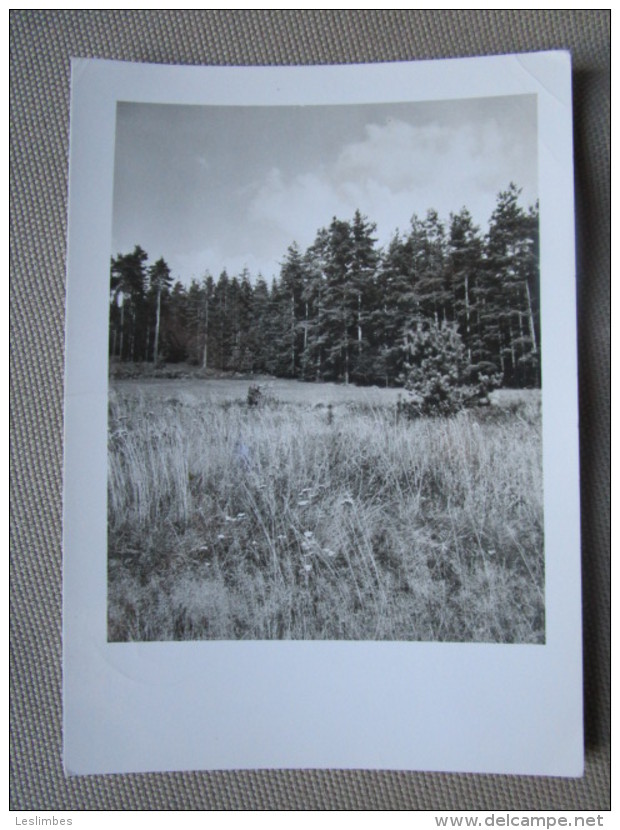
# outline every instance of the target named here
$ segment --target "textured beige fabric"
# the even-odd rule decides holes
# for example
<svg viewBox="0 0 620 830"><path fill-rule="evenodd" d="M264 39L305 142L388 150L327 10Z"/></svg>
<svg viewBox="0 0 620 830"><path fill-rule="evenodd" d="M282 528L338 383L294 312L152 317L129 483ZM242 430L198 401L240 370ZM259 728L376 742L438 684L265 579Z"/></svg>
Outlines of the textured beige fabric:
<svg viewBox="0 0 620 830"><path fill-rule="evenodd" d="M212 809L609 809L609 672L609 467L610 105L610 11L430 11L426 10L280 11L54 11L28 10L10 12L10 190L11 508L11 803L12 809ZM573 55L576 165L580 387L582 466L586 775L581 780L497 776L339 771L274 771L97 776L65 780L61 760L61 570L63 335L68 156L70 56L191 64L291 64L369 62L490 54L568 48Z"/></svg>

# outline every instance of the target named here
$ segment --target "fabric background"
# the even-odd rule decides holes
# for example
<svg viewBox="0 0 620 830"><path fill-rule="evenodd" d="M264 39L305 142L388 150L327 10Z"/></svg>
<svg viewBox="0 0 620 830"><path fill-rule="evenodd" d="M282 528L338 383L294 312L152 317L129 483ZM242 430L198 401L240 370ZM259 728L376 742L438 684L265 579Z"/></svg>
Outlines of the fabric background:
<svg viewBox="0 0 620 830"><path fill-rule="evenodd" d="M12 809L477 809L609 809L610 635L610 499L610 14L609 10L457 11L395 10L240 11L24 10L10 12L10 306L11 800ZM586 771L583 779L350 771L268 771L98 776L65 779L62 768L61 629L61 550L64 304L68 155L70 56L188 64L296 64L369 62L451 57L568 48L573 56L578 263L577 270L582 488L582 520Z"/></svg>

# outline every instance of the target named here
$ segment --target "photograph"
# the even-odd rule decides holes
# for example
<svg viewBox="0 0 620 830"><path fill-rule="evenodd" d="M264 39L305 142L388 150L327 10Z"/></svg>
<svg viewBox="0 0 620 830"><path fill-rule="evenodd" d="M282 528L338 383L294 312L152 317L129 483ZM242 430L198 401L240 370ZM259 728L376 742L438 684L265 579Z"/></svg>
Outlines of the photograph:
<svg viewBox="0 0 620 830"><path fill-rule="evenodd" d="M72 62L64 443L63 632L64 763L67 774L242 769L382 769L576 776L583 770L579 481L570 55L549 52L456 60L313 67L193 67L79 59Z"/></svg>
<svg viewBox="0 0 620 830"><path fill-rule="evenodd" d="M107 460L107 640L111 643L195 640L255 640L403 641L545 645L546 634L542 424L542 350L540 274L538 96L531 93L369 103L233 106L118 100L115 105L114 162L109 270Z"/></svg>

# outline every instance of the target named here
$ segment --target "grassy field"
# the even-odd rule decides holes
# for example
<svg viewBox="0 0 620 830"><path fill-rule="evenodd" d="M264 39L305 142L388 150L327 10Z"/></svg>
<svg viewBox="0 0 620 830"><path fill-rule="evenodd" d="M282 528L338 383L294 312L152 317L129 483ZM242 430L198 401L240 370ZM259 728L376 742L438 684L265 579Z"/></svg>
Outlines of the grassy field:
<svg viewBox="0 0 620 830"><path fill-rule="evenodd" d="M235 639L377 639L544 643L544 576L540 398L537 392L497 393L492 406L446 419L403 420L397 410L398 391L283 381L265 382L261 406L247 406L248 380L118 381L111 384L109 430L108 632L110 640Z"/></svg>
<svg viewBox="0 0 620 830"><path fill-rule="evenodd" d="M175 400L186 403L214 403L235 402L243 404L247 399L249 385L259 385L266 399L283 404L299 404L319 408L326 405L361 404L384 406L395 403L404 394L402 389L385 389L374 386L362 387L332 383L311 383L257 376L251 379L216 379L204 380L191 378L179 380L147 379L138 381L124 380L113 381L113 390L123 396L162 400Z"/></svg>

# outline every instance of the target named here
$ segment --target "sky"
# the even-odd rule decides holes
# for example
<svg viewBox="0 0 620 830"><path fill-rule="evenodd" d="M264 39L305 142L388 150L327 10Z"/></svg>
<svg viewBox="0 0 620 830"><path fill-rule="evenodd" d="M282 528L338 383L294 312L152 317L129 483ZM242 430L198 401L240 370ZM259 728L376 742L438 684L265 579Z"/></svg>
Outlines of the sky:
<svg viewBox="0 0 620 830"><path fill-rule="evenodd" d="M224 267L232 277L247 268L254 279L259 273L268 281L277 274L288 247L295 241L302 251L314 241L318 229L329 226L332 218L351 220L356 209L377 225L375 236L381 246L387 245L397 229L406 234L414 213L422 219L431 208L446 220L465 205L484 232L499 194L513 180L521 189L524 208L537 200L537 128L535 95L397 104L287 107L217 107L124 103L117 104L114 190L111 256L131 251L138 243L148 254L150 263L162 256L171 268L173 278L188 285L192 279L201 280L207 272L217 278Z"/></svg>

